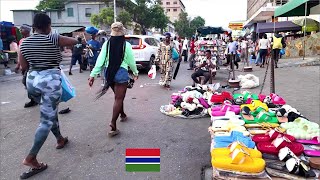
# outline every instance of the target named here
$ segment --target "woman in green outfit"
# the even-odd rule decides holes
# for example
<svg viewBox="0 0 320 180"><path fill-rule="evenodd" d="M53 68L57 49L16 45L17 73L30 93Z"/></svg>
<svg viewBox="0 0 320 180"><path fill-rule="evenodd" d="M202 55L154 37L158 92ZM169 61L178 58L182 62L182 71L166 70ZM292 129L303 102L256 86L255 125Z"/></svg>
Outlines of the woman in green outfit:
<svg viewBox="0 0 320 180"><path fill-rule="evenodd" d="M125 98L128 83L129 79L128 68L132 70L134 76L134 80L138 80L138 72L136 64L133 53L131 44L125 41L124 32L124 28L121 22L114 22L111 27L112 31L110 40L104 43L101 50L94 68L90 74L89 83L90 88L94 84L94 79L103 69L105 66L107 69L105 74L106 82L105 88L107 89L111 87L115 95L115 102L114 102L112 119L110 124L111 130L109 134L110 137L117 135L119 131L116 126L116 122L120 114L121 121L125 121L127 119L127 115L124 113L123 102Z"/></svg>

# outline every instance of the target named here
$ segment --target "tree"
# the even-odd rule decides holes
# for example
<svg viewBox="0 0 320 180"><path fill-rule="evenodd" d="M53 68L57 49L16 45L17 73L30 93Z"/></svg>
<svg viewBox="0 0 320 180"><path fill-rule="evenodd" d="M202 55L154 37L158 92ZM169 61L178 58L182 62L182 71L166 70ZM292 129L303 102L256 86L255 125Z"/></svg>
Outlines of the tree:
<svg viewBox="0 0 320 180"><path fill-rule="evenodd" d="M205 24L205 19L201 18L203 17L198 16L196 17L192 20L191 19L190 25L193 32L197 32L195 31L200 27L204 26Z"/></svg>
<svg viewBox="0 0 320 180"><path fill-rule="evenodd" d="M64 7L64 0L41 0L37 6L36 5L36 9L40 10L55 9L63 9Z"/></svg>
<svg viewBox="0 0 320 180"><path fill-rule="evenodd" d="M205 25L205 20L201 17L199 16L191 20L190 19L188 16L189 15L185 12L181 13L180 13L178 21L177 21L174 23L175 29L179 35L179 36L186 37L191 37L195 33L198 28Z"/></svg>
<svg viewBox="0 0 320 180"><path fill-rule="evenodd" d="M95 14L91 16L90 20L93 25L97 27L105 26L108 27L106 26L111 26L111 25L114 21L114 12L112 8L103 8L100 12L99 14Z"/></svg>
<svg viewBox="0 0 320 180"><path fill-rule="evenodd" d="M161 29L161 33L163 33L163 31L167 26L168 22L169 24L169 19L165 14L163 8L159 5L157 4L153 6L151 10L152 13L150 14L152 15L151 18L155 20L151 22L151 25L156 28Z"/></svg>
<svg viewBox="0 0 320 180"><path fill-rule="evenodd" d="M130 13L124 10L123 10L118 14L117 19L117 21L119 21L127 28L132 25L132 17Z"/></svg>

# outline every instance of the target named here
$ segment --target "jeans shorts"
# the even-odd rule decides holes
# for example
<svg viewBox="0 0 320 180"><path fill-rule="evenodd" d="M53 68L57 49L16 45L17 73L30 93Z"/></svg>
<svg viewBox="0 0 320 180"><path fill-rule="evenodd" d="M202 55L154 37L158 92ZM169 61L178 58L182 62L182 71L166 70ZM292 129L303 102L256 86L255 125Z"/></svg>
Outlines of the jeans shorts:
<svg viewBox="0 0 320 180"><path fill-rule="evenodd" d="M114 79L114 82L119 84L126 83L128 82L130 78L129 77L128 70L122 67L120 67L120 68L117 72ZM107 75L107 71L105 71L105 78Z"/></svg>

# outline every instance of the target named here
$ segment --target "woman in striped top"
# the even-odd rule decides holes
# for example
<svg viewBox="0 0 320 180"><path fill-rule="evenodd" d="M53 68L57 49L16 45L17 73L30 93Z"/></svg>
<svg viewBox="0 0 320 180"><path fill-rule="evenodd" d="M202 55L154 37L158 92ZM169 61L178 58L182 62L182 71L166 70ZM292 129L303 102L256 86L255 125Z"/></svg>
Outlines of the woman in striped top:
<svg viewBox="0 0 320 180"><path fill-rule="evenodd" d="M61 81L61 72L59 67L62 57L59 46L71 46L77 43L77 39L62 36L55 34L51 34L51 21L50 17L43 13L39 13L34 16L33 22L34 34L24 40L20 48L19 59L23 71L29 69L27 76L27 88L28 92L33 99L40 104L40 124L35 133L35 139L32 147L28 155L23 162L24 165L31 167L31 170L22 174L21 178L27 178L46 169L48 165L37 162L37 154L44 143L50 131L54 134L57 140L57 144L56 148L60 149L64 147L69 140L61 135L58 120L58 105L62 94Z"/></svg>

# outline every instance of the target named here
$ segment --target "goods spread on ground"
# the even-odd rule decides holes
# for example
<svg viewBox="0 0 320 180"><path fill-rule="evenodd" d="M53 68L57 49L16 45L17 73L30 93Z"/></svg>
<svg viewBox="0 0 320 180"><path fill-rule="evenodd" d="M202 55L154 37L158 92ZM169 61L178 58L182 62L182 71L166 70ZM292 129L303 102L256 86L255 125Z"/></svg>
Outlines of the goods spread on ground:
<svg viewBox="0 0 320 180"><path fill-rule="evenodd" d="M185 118L190 118L211 117L211 125L209 129L212 141L210 150L214 178L241 179L267 179L273 176L283 179L315 179L319 177L320 157L320 129L318 124L311 121L292 106L288 105L282 97L276 94L262 95L264 94L254 94L248 91L244 91L238 94L232 94L226 91L218 92L219 84L208 85L193 87L185 87L181 92L171 94L171 104L162 106L160 110L163 114L174 117Z"/></svg>

